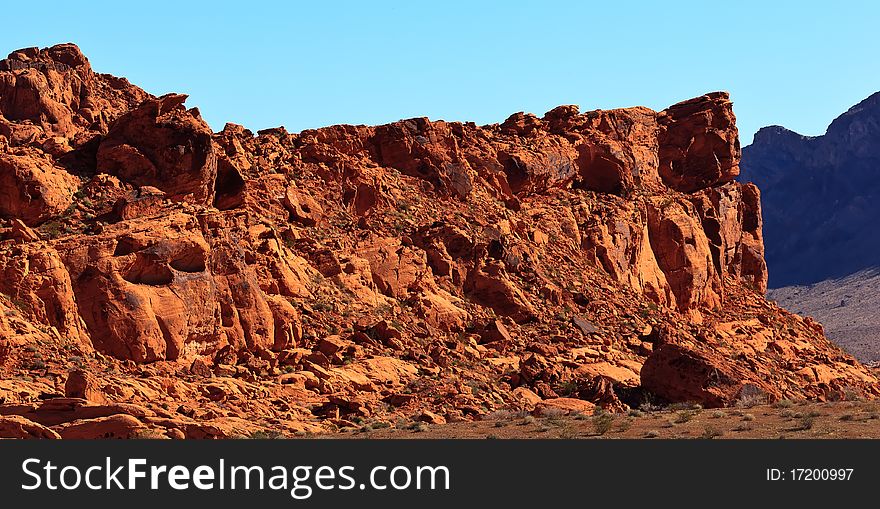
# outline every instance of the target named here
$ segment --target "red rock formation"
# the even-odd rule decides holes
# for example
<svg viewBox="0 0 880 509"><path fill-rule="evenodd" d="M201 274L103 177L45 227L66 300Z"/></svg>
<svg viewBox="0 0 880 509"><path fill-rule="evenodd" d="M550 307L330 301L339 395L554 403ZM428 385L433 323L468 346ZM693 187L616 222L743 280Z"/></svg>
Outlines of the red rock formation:
<svg viewBox="0 0 880 509"><path fill-rule="evenodd" d="M0 154L0 214L19 219L29 225L39 224L52 217L58 216L70 206L79 183L76 178L54 164L51 158L39 153L26 155Z"/></svg>
<svg viewBox="0 0 880 509"><path fill-rule="evenodd" d="M138 186L154 186L166 192L170 197L204 205L213 203L216 177L216 156L211 131L196 109L186 110L183 106L186 95L169 94L160 98L147 100L135 109L116 120L101 141L97 153L97 171L116 176L125 181Z"/></svg>
<svg viewBox="0 0 880 509"><path fill-rule="evenodd" d="M0 437L5 438L32 439L57 439L61 438L58 433L48 428L17 415L0 416Z"/></svg>
<svg viewBox="0 0 880 509"><path fill-rule="evenodd" d="M660 175L666 185L683 192L691 192L724 183L733 181L739 173L738 165L741 153L732 105L726 92L717 92L676 104L663 112L657 119L660 126L659 141Z"/></svg>
<svg viewBox="0 0 880 509"><path fill-rule="evenodd" d="M500 124L486 126L414 119L377 127L336 126L292 134L282 128L253 133L232 123L214 135L180 94L154 98L118 78L95 74L75 47L66 45L44 50L21 50L0 63L0 216L0 374L27 375L30 382L0 379L0 415L16 415L50 432L19 420L0 428L13 435L218 437L248 434L274 424L287 433L352 427L352 419L431 416L430 421L471 419L498 408L577 412L598 405L618 412L648 393L668 401L697 400L710 405L729 405L745 391L759 390L767 397L833 398L846 388L872 397L880 393L877 380L863 367L832 346L814 323L785 313L762 298L766 280L758 189L733 182L740 152L728 94L713 93L657 112L642 107L582 113L563 105L540 117L519 112Z"/></svg>
<svg viewBox="0 0 880 509"><path fill-rule="evenodd" d="M12 52L6 59L0 61L0 132L14 145L30 143L43 137L58 136L76 143L90 133L105 132L110 122L147 98L147 94L124 79L93 72L87 59L74 44L63 44L44 49L28 48Z"/></svg>

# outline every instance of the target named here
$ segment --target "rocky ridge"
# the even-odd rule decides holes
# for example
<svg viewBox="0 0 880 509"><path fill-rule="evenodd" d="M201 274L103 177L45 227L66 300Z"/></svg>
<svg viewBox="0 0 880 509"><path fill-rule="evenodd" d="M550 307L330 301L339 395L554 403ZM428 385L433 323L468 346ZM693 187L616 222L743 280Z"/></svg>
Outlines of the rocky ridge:
<svg viewBox="0 0 880 509"><path fill-rule="evenodd" d="M78 47L67 45L15 51L0 66L0 304L0 436L52 438L135 437L201 438L330 431L366 424L473 420L502 409L549 413L588 412L596 406L618 412L647 401L727 406L744 397L838 399L853 393L874 398L880 391L875 375L827 341L818 323L786 312L767 301L760 195L755 185L736 183L740 151L732 105L726 92L708 94L657 112L641 107L580 113L576 106L560 106L540 117L520 112L493 126L413 119L376 127L341 125L291 134L281 127L255 133L231 123L215 134L181 95L152 96L123 79L93 72Z"/></svg>

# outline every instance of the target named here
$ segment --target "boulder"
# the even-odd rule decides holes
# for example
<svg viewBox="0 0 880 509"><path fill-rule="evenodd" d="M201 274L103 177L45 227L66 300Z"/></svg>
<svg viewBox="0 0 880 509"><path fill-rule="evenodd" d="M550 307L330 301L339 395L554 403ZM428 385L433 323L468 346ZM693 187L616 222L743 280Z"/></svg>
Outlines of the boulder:
<svg viewBox="0 0 880 509"><path fill-rule="evenodd" d="M55 431L49 428L29 420L19 415L8 415L4 416L0 416L0 438L5 439L58 439L62 437Z"/></svg>
<svg viewBox="0 0 880 509"><path fill-rule="evenodd" d="M755 384L768 395L777 392L754 373L750 373L726 359L674 344L663 344L647 358L640 372L641 384L644 389L670 402L695 402L707 407L720 407L733 405L744 384Z"/></svg>
<svg viewBox="0 0 880 509"><path fill-rule="evenodd" d="M101 405L109 403L109 401L104 394L102 385L96 376L82 369L76 369L69 372L65 385L65 397L83 399L90 403Z"/></svg>
<svg viewBox="0 0 880 509"><path fill-rule="evenodd" d="M596 405L590 402L573 398L560 397L558 398L546 399L535 405L533 414L540 417L551 417L561 415L579 414L586 415L590 415L595 411Z"/></svg>
<svg viewBox="0 0 880 509"><path fill-rule="evenodd" d="M470 298L482 305L493 309L497 314L509 317L519 324L535 319L536 311L526 295L507 275L503 266L497 263L490 263L482 268L471 272L465 285L465 290Z"/></svg>
<svg viewBox="0 0 880 509"><path fill-rule="evenodd" d="M62 439L124 439L137 438L139 434L146 432L148 428L141 421L130 415L119 414L103 417L73 421L55 428Z"/></svg>

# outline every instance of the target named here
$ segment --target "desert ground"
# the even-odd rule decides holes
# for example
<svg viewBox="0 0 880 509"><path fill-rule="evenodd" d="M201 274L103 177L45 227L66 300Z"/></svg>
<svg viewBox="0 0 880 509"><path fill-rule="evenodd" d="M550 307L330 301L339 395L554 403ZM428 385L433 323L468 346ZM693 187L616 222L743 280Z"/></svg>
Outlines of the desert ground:
<svg viewBox="0 0 880 509"><path fill-rule="evenodd" d="M309 435L315 437L358 439L438 439L453 438L476 439L770 439L803 439L880 438L880 402L868 401L816 402L783 400L774 404L744 405L736 408L704 409L696 405L675 405L665 408L634 409L624 414L612 414L601 411L593 415L549 415L538 417L525 413L497 412L480 421L434 425L417 421L390 422L378 420L360 422L357 427L343 429L341 433L330 435Z"/></svg>

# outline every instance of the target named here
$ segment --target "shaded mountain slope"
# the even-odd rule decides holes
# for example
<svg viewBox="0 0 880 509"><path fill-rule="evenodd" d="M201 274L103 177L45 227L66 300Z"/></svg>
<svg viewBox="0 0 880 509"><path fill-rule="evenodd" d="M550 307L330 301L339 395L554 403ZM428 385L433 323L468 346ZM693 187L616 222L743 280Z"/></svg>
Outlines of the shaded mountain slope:
<svg viewBox="0 0 880 509"><path fill-rule="evenodd" d="M754 182L762 191L766 260L770 268L769 281L770 287L811 284L831 278L839 278L880 264L880 130L880 92L864 100L833 121L823 136L805 137L779 126L764 127L755 136L754 143L744 148L740 182Z"/></svg>

